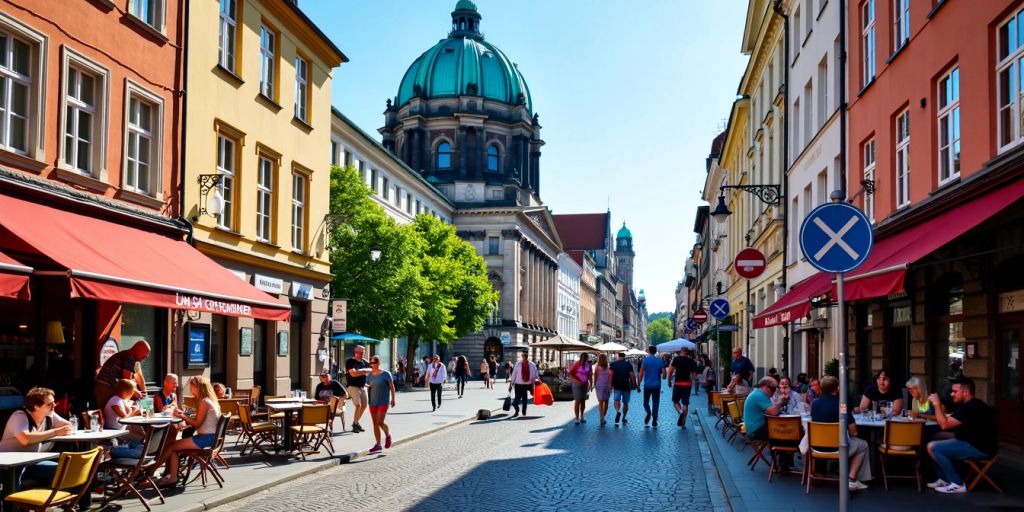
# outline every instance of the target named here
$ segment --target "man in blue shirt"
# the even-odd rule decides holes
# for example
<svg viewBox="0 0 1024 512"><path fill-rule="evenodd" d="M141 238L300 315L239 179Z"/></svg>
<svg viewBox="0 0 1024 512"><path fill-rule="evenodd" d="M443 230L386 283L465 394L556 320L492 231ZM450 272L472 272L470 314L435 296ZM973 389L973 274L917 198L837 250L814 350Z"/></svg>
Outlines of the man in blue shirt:
<svg viewBox="0 0 1024 512"><path fill-rule="evenodd" d="M755 440L767 440L767 426L765 416L770 415L775 416L779 415L779 405L773 405L770 397L774 394L778 385L773 377L764 377L758 382L756 387L747 397L744 403L743 418L748 438Z"/></svg>
<svg viewBox="0 0 1024 512"><path fill-rule="evenodd" d="M755 369L750 359L744 356L741 347L735 347L733 350L733 359L731 362L731 372L732 376L739 375L749 384L752 384L752 376L755 370Z"/></svg>
<svg viewBox="0 0 1024 512"><path fill-rule="evenodd" d="M645 426L650 422L653 415L653 421L652 426L657 427L658 410L660 403L661 380L663 379L665 371L665 366L663 361L655 355L658 350L653 346L649 346L647 350L649 355L645 357L641 364L639 375L643 387L644 399L644 408L646 412L645 421ZM653 400L653 412L651 404Z"/></svg>

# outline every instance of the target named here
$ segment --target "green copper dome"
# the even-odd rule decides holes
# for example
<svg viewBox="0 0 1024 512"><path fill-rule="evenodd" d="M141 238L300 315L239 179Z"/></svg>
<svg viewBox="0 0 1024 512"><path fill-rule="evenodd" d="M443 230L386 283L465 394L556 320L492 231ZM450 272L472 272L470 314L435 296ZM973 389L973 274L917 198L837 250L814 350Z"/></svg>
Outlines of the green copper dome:
<svg viewBox="0 0 1024 512"><path fill-rule="evenodd" d="M440 41L413 62L402 79L395 102L395 107L400 108L414 97L433 98L456 97L464 95L478 96L512 105L524 105L532 114L532 101L527 84L516 67L501 50L485 41L479 29L480 16L471 0L459 0L452 15L453 21L452 30L448 38Z"/></svg>
<svg viewBox="0 0 1024 512"><path fill-rule="evenodd" d="M632 236L630 231L626 226L624 221L623 225L617 233L616 238L632 238Z"/></svg>

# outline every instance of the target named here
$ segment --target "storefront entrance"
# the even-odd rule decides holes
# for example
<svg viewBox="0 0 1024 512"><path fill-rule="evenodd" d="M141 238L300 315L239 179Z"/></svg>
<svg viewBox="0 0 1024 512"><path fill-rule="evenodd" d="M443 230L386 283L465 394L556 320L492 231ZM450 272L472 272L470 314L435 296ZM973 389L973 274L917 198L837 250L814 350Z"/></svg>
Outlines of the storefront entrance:
<svg viewBox="0 0 1024 512"><path fill-rule="evenodd" d="M267 373L267 338L269 330L267 321L258 320L254 322L253 335L253 384L260 386L264 390L268 390Z"/></svg>
<svg viewBox="0 0 1024 512"><path fill-rule="evenodd" d="M998 362L996 400L995 408L997 413L1001 440L1020 445L1024 442L1024 395L1022 391L1024 387L1023 372L1021 372L1021 344L1024 339L1024 312L1002 316L998 339L999 345L998 350L1000 355Z"/></svg>

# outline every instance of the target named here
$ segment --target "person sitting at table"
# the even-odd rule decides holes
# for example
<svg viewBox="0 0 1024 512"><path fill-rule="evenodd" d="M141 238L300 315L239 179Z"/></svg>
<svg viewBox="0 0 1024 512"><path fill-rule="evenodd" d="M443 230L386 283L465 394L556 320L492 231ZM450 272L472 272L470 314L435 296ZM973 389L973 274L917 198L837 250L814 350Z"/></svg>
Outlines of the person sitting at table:
<svg viewBox="0 0 1024 512"><path fill-rule="evenodd" d="M849 472L849 479L848 486L849 490L862 490L868 487L862 482L871 480L872 476L870 465L867 458L870 452L869 444L864 440L857 437L857 426L853 416L848 410L847 417ZM811 422L839 423L839 401L838 394L839 382L837 378L832 376L826 376L820 380L822 395L811 404ZM808 440L806 434L801 445L801 449L805 454L808 449Z"/></svg>
<svg viewBox="0 0 1024 512"><path fill-rule="evenodd" d="M779 414L801 414L803 409L801 406L803 403L798 392L792 388L791 379L787 376L782 376L778 382L778 388L771 400L779 406Z"/></svg>
<svg viewBox="0 0 1024 512"><path fill-rule="evenodd" d="M807 392L806 391L805 400L808 405L812 405L814 401L822 396L821 381L816 377L810 379Z"/></svg>
<svg viewBox="0 0 1024 512"><path fill-rule="evenodd" d="M766 415L779 416L779 405L772 402L771 397L779 387L774 378L767 376L759 381L753 391L749 393L744 403L743 414L743 421L745 425L747 437L752 440L767 440L767 428Z"/></svg>
<svg viewBox="0 0 1024 512"><path fill-rule="evenodd" d="M892 409L891 414L894 416L899 415L903 408L903 399L901 390L892 386L888 372L883 368L874 375L875 384L867 387L864 392L859 407L854 409L855 413L866 411L870 410L874 403L885 401L892 403Z"/></svg>
<svg viewBox="0 0 1024 512"><path fill-rule="evenodd" d="M797 376L795 385L793 387L797 392L803 394L808 392L809 384L808 375L805 373L799 373Z"/></svg>
<svg viewBox="0 0 1024 512"><path fill-rule="evenodd" d="M952 384L952 399L958 406L951 416L943 412L939 396L934 393L928 396L934 408L935 420L943 431L953 431L954 439L950 439L928 442L927 450L934 463L938 479L927 486L941 493L966 493L966 487L954 464L967 459L975 459L988 460L996 454L998 448L997 427L993 410L984 402L975 396L975 383L971 378L961 377Z"/></svg>
<svg viewBox="0 0 1024 512"><path fill-rule="evenodd" d="M154 400L154 410L158 413L170 413L177 409L178 399L177 391L179 378L175 373L168 373L164 379L160 390Z"/></svg>
<svg viewBox="0 0 1024 512"><path fill-rule="evenodd" d="M212 388L215 394L215 399L225 399L230 398L230 394L227 391L227 387L223 384L218 382L216 383L212 383Z"/></svg>
<svg viewBox="0 0 1024 512"><path fill-rule="evenodd" d="M740 374L735 374L726 388L726 392L730 394L746 395L751 391L744 378Z"/></svg>
<svg viewBox="0 0 1024 512"><path fill-rule="evenodd" d="M27 392L24 398L24 407L13 412L6 424L0 443L0 452L32 452L49 451L53 443L49 441L55 437L72 434L71 422L54 412L55 402L54 390L35 386ZM57 463L52 461L43 461L20 469L16 476L16 488L20 490L23 477L48 485L53 479L56 473Z"/></svg>
<svg viewBox="0 0 1024 512"><path fill-rule="evenodd" d="M140 415L141 409L131 402L131 397L136 393L135 382L125 379L118 379L115 386L115 395L110 398L104 408L104 424L107 429L118 430L128 430L129 434L114 447L110 451L110 455L115 458L137 458L141 456L142 442L145 436L143 431L135 426L127 428L120 423L121 419Z"/></svg>
<svg viewBox="0 0 1024 512"><path fill-rule="evenodd" d="M317 384L314 391L314 397L318 400L328 403L331 396L335 396L343 400L347 395L345 390L338 381L331 379L329 374L325 372L319 375L320 383Z"/></svg>
<svg viewBox="0 0 1024 512"><path fill-rule="evenodd" d="M189 379L188 383L191 395L196 398L197 406L195 417L190 417L181 410L174 410L174 416L183 419L184 423L195 428L195 435L175 441L161 454L159 464L166 464L165 472L162 478L157 482L157 486L166 487L177 484L178 475L177 471L179 462L178 452L185 450L208 449L212 447L215 441L216 430L220 415L220 410L213 387L208 379L202 376L194 376Z"/></svg>
<svg viewBox="0 0 1024 512"><path fill-rule="evenodd" d="M908 410L908 414L911 418L916 419L935 420L935 410L933 405L928 399L928 394L926 385L917 377L911 377L906 383L906 387L911 400L911 406Z"/></svg>

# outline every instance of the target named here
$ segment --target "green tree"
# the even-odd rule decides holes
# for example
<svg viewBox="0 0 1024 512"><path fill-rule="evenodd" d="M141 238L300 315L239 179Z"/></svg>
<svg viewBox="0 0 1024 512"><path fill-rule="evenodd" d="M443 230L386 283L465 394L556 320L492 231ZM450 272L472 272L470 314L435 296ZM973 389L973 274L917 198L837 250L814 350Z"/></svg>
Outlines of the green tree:
<svg viewBox="0 0 1024 512"><path fill-rule="evenodd" d="M419 237L398 225L380 206L370 198L371 191L355 168L334 166L331 171L331 193L329 227L333 281L332 286L333 297L348 299L348 322L352 329L371 337L382 338L402 335L411 320L422 315L420 293L423 286L416 257L421 251ZM370 251L375 245L382 249L379 262L371 262Z"/></svg>
<svg viewBox="0 0 1024 512"><path fill-rule="evenodd" d="M408 229L420 239L417 245L421 252L417 256L421 285L419 291L420 313L407 321L406 332L408 338L407 361L415 361L415 353L419 340L432 340L446 344L457 338L481 329L485 320L497 302L497 294L487 279L486 264L472 246L457 236L454 227L428 215L419 215ZM407 366L407 386L413 382L412 364Z"/></svg>
<svg viewBox="0 0 1024 512"><path fill-rule="evenodd" d="M648 324L647 331L648 342L653 345L665 342L671 340L673 335L673 331L671 317L663 316Z"/></svg>
<svg viewBox="0 0 1024 512"><path fill-rule="evenodd" d="M648 325L657 319L666 317L673 321L673 313L669 312L656 312L658 313L653 313L648 316Z"/></svg>

